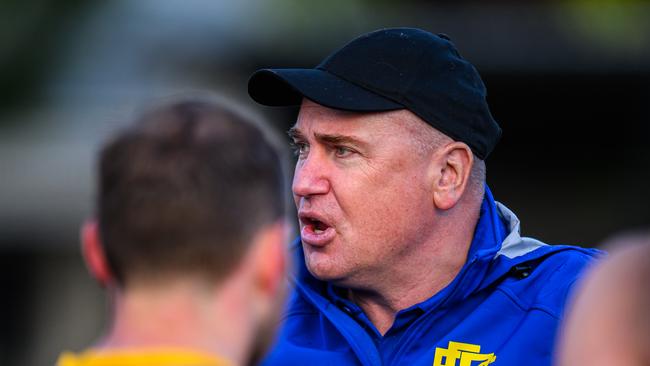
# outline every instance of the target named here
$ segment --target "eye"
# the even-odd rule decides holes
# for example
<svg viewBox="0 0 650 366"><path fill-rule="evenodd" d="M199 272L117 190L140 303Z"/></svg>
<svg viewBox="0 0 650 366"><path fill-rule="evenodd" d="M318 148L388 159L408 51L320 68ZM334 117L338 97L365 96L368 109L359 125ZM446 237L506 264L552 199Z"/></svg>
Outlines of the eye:
<svg viewBox="0 0 650 366"><path fill-rule="evenodd" d="M335 146L334 149L335 155L340 158L344 158L347 157L355 152L355 151L347 147L343 146Z"/></svg>
<svg viewBox="0 0 650 366"><path fill-rule="evenodd" d="M290 147L293 152L294 155L301 158L306 156L308 154L309 150L309 145L303 142L297 141L295 141L290 143Z"/></svg>

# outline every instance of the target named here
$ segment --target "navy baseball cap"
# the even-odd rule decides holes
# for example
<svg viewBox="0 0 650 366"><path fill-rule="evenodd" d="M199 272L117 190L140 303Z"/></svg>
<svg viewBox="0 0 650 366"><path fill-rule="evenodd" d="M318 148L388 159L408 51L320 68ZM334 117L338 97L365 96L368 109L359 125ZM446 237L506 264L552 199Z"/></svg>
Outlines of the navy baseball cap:
<svg viewBox="0 0 650 366"><path fill-rule="evenodd" d="M465 142L480 159L485 159L493 149L501 136L501 129L490 113L486 98L486 89L476 69L469 62L462 58L447 36L433 34L417 28L391 28L374 31L360 36L331 54L313 69L261 69L252 75L248 84L249 95L260 104L271 106L300 105L303 96L328 108L362 112L375 112L402 109L408 109L430 125L455 140Z"/></svg>

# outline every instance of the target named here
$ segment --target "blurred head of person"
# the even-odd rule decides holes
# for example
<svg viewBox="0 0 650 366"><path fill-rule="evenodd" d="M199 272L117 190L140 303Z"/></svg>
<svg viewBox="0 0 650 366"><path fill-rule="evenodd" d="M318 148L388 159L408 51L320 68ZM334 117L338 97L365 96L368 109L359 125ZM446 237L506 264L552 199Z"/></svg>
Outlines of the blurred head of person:
<svg viewBox="0 0 650 366"><path fill-rule="evenodd" d="M589 274L581 284L568 313L561 335L557 360L559 366L588 365L598 366L613 365L640 366L650 365L650 233L621 235L606 243L604 247L610 250L611 255L593 268Z"/></svg>
<svg viewBox="0 0 650 366"><path fill-rule="evenodd" d="M91 273L111 293L112 319L104 338L95 345L94 349L138 349L156 347L174 347L194 349L217 355L237 364L249 362L268 345L284 298L285 248L287 232L282 151L271 133L244 112L207 97L173 100L148 110L133 124L104 145L99 157L96 216L85 223L81 232L84 257Z"/></svg>

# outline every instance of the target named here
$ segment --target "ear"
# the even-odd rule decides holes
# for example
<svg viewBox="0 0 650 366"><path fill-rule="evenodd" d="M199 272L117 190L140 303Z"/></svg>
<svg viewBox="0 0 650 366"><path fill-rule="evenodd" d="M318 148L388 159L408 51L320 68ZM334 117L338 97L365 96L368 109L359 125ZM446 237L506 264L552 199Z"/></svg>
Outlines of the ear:
<svg viewBox="0 0 650 366"><path fill-rule="evenodd" d="M455 206L463 195L469 179L470 173L474 158L470 148L465 144L461 142L453 142L443 147L437 152L435 161L437 162L435 178L433 184L433 197L435 206L440 209L446 210Z"/></svg>
<svg viewBox="0 0 650 366"><path fill-rule="evenodd" d="M255 279L257 290L264 295L271 298L281 296L283 291L287 266L287 253L286 246L289 230L289 225L286 220L282 219L262 229L257 236L254 245L256 252L252 262L255 269Z"/></svg>
<svg viewBox="0 0 650 366"><path fill-rule="evenodd" d="M100 238L98 224L95 218L85 221L81 228L80 234L82 254L88 270L93 277L104 287L114 282L114 278L107 261L102 243Z"/></svg>

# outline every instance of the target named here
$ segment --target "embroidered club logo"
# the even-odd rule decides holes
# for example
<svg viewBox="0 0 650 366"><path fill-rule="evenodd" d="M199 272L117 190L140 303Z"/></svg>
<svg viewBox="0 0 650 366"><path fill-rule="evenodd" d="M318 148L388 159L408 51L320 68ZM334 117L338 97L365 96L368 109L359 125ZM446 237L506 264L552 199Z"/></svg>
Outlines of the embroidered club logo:
<svg viewBox="0 0 650 366"><path fill-rule="evenodd" d="M493 353L480 353L481 346L467 343L449 341L448 348L444 348L436 347L433 364L433 366L486 366L496 361L496 355Z"/></svg>

